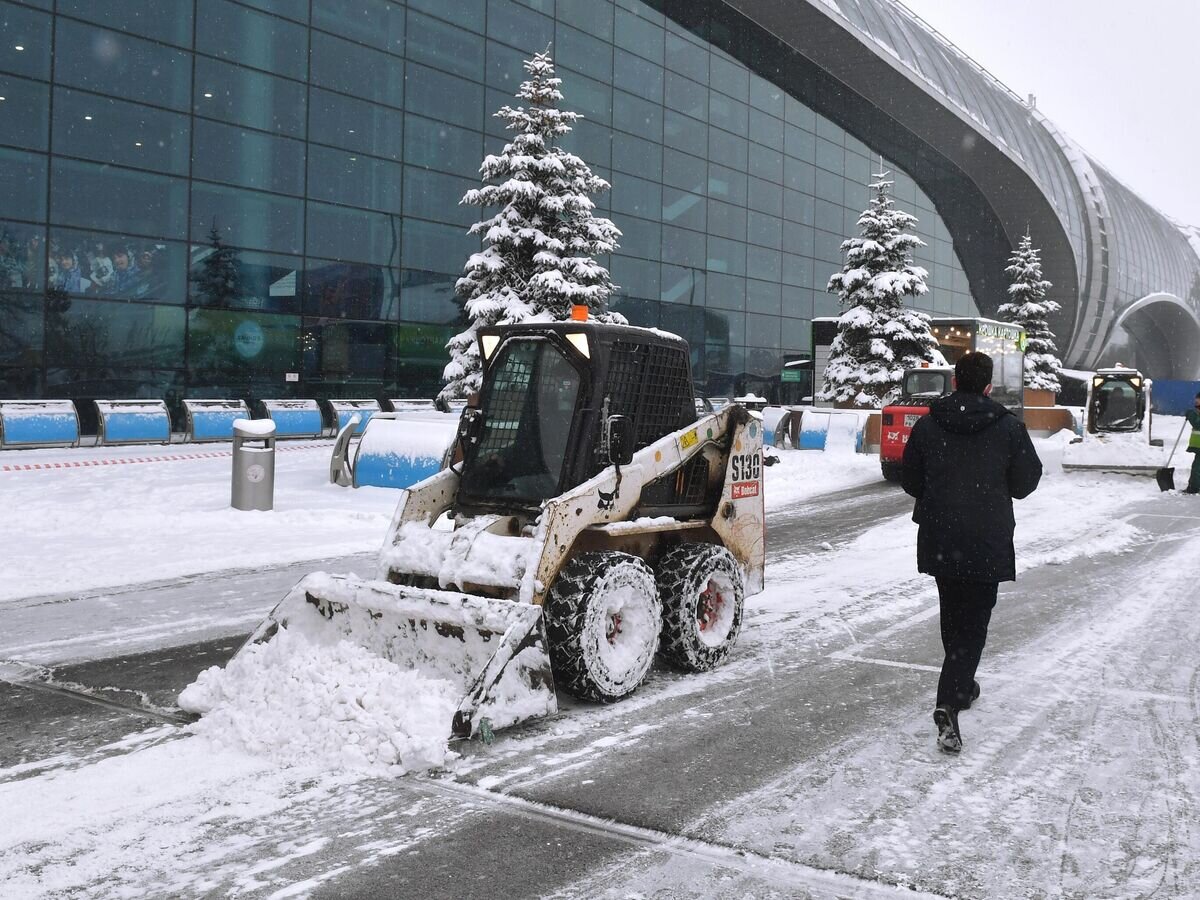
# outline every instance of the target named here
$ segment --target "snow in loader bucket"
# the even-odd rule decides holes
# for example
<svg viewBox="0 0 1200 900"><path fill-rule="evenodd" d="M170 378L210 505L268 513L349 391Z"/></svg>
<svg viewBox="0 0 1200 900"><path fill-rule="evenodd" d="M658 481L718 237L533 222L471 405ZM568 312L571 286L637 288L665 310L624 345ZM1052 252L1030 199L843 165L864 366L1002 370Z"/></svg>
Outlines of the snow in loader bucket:
<svg viewBox="0 0 1200 900"><path fill-rule="evenodd" d="M315 573L303 578L263 621L239 651L272 638L282 629L302 633L313 641L345 640L425 678L446 680L455 686L461 699L449 727L450 737L462 740L481 734L487 740L493 731L558 711L541 607L511 600L491 599L457 592L404 586L343 575Z"/></svg>

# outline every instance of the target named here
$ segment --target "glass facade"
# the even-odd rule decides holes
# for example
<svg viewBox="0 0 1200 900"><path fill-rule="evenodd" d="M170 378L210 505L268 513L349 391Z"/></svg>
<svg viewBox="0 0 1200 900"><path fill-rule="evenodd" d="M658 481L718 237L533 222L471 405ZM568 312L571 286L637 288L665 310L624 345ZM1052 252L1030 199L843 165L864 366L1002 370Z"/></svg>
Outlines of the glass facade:
<svg viewBox="0 0 1200 900"><path fill-rule="evenodd" d="M500 151L505 137L492 112L513 99L526 57L552 43L568 107L586 116L565 143L614 186L597 204L624 232L621 249L607 262L620 289L611 304L633 322L677 332L692 344L695 380L708 394L774 389L784 360L809 354L810 319L838 311L824 284L842 262L840 246L869 200L868 183L882 161L869 148L698 35L636 0L242 0L0 0L0 397L431 396L440 386L445 342L459 327L453 283L478 243L465 232L478 211L458 205L486 153ZM928 197L887 161L900 205L917 215L931 291L919 304L933 313L965 315L976 311L949 234Z"/></svg>

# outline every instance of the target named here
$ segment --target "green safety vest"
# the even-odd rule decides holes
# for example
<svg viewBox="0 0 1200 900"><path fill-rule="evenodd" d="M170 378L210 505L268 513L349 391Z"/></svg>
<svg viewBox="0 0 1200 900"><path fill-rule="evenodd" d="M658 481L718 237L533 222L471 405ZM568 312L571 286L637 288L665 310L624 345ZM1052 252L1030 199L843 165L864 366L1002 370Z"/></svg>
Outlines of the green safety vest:
<svg viewBox="0 0 1200 900"><path fill-rule="evenodd" d="M1186 414L1187 421L1192 425L1192 431L1189 439L1188 448L1189 452L1195 452L1200 453L1200 412L1194 409L1188 411Z"/></svg>

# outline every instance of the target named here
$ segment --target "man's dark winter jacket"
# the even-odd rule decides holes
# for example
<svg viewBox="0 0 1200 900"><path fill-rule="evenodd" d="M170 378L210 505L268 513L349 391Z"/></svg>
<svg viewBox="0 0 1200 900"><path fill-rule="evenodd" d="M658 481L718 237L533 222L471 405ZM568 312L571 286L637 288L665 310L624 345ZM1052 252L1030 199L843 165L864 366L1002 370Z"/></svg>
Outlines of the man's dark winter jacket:
<svg viewBox="0 0 1200 900"><path fill-rule="evenodd" d="M1037 487L1043 468L1024 425L1004 406L982 395L957 392L933 402L930 414L921 418L913 428L903 456L903 489L917 499L912 517L918 524L918 570L925 574L983 581L1015 581L1014 522L1012 500L1026 497Z"/></svg>

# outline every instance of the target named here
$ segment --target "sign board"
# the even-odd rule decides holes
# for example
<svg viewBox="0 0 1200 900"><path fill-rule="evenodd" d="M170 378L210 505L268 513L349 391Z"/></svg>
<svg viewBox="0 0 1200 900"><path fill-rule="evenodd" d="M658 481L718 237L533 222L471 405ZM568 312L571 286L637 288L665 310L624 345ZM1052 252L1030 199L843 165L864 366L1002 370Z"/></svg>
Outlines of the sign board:
<svg viewBox="0 0 1200 900"><path fill-rule="evenodd" d="M805 381L805 370L797 368L783 368L781 375L781 382L786 383L797 383Z"/></svg>
<svg viewBox="0 0 1200 900"><path fill-rule="evenodd" d="M285 381L290 383L299 381L299 373L295 372L286 372L285 375Z"/></svg>
<svg viewBox="0 0 1200 900"><path fill-rule="evenodd" d="M1024 337L1024 332L1019 326L990 322L979 322L977 329L978 335L982 337L989 337L1021 343Z"/></svg>

